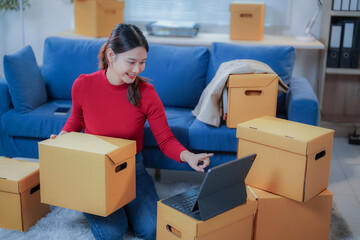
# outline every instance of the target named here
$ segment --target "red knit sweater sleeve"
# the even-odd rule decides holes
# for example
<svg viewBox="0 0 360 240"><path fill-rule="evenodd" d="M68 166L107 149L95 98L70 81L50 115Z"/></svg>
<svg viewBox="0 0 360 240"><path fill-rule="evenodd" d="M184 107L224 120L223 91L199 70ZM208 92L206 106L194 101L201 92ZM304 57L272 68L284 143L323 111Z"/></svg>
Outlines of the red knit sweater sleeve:
<svg viewBox="0 0 360 240"><path fill-rule="evenodd" d="M80 75L78 79L76 79L72 87L72 111L70 116L64 126L62 130L69 132L76 131L74 132L79 132L83 130L85 125L84 122L83 114L81 104L81 99L84 92L84 87L85 75Z"/></svg>
<svg viewBox="0 0 360 240"><path fill-rule="evenodd" d="M160 99L152 85L148 84L146 85L150 88L147 92L148 96L142 96L145 98L150 100L147 106L146 105L147 111L147 118L151 129L158 144L160 149L166 156L179 162L180 162L180 153L186 149L175 137L171 131L167 121L165 112L164 107Z"/></svg>

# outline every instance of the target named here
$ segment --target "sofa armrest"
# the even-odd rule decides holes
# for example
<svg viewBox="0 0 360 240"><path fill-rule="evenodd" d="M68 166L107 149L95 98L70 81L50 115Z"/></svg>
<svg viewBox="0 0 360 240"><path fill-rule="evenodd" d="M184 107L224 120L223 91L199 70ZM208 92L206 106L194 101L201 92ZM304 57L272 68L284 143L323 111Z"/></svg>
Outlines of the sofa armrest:
<svg viewBox="0 0 360 240"><path fill-rule="evenodd" d="M294 121L298 122L312 125L317 126L319 125L320 114L319 105L318 99L312 87L306 78L301 77L291 78L290 84L290 88L288 93L286 97L286 107L288 120Z"/></svg>
<svg viewBox="0 0 360 240"><path fill-rule="evenodd" d="M9 110L12 106L11 99L9 93L8 85L5 79L6 78L0 78L0 116Z"/></svg>

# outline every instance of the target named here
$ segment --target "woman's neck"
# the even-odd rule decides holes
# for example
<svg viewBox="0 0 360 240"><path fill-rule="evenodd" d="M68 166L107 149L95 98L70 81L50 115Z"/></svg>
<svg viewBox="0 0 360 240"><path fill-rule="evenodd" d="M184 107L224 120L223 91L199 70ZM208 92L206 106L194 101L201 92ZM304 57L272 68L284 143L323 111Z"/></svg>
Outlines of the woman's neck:
<svg viewBox="0 0 360 240"><path fill-rule="evenodd" d="M124 83L121 79L117 78L115 74L114 75L110 68L109 67L106 71L106 75L107 79L111 85L120 85Z"/></svg>

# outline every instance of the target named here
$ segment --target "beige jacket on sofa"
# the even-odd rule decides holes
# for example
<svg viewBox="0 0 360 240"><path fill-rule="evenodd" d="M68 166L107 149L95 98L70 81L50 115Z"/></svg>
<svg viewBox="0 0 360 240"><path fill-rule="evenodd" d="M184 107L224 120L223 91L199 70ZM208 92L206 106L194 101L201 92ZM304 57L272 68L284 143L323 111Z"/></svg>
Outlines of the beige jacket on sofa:
<svg viewBox="0 0 360 240"><path fill-rule="evenodd" d="M220 123L221 115L220 107L222 98L222 93L225 85L230 74L237 74L260 73L268 73L277 74L266 64L258 61L245 59L239 60L234 60L222 63L219 67L214 77L211 81L203 91L200 97L199 101L197 105L192 112L195 117L200 121L213 126L219 127ZM288 91L288 87L279 77L279 91L286 92Z"/></svg>

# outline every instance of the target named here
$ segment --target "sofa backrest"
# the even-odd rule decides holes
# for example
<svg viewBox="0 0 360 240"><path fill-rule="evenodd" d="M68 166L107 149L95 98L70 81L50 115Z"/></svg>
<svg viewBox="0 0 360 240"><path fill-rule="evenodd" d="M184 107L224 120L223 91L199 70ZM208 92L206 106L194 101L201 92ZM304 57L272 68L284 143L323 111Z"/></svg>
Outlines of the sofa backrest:
<svg viewBox="0 0 360 240"><path fill-rule="evenodd" d="M187 107L191 108L195 107L205 86L206 75L209 58L209 50L205 47L179 47L154 44L150 44L145 70L139 75L149 78L151 84L153 84L160 98L165 106L180 107ZM91 73L98 70L98 53L105 40L59 38L61 37L50 37L45 40L43 63L41 68L43 77L46 84L48 95L50 99L71 100L71 90L74 80L81 74Z"/></svg>
<svg viewBox="0 0 360 240"><path fill-rule="evenodd" d="M71 89L74 81L81 74L91 73L98 70L98 60L97 56L101 47L105 42L105 40L69 39L71 38L50 37L45 40L43 59L43 64L41 68L42 74L46 85L48 96L51 99L71 100Z"/></svg>
<svg viewBox="0 0 360 240"><path fill-rule="evenodd" d="M206 85L210 82L215 75L216 72L221 63L237 59L250 59L259 61L265 63L271 67L281 78L287 85L290 80L294 66L296 57L295 49L291 46L272 46L250 45L242 45L236 44L215 42L211 44L210 57L206 80Z"/></svg>
<svg viewBox="0 0 360 240"><path fill-rule="evenodd" d="M194 108L198 102L202 92L205 87L205 82L207 69L209 58L209 51L207 47L198 46L196 47L186 47L170 46L154 44L150 44L145 70L139 75L149 78L160 98L165 106L174 107L183 107Z"/></svg>

